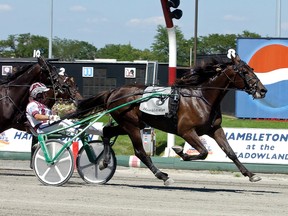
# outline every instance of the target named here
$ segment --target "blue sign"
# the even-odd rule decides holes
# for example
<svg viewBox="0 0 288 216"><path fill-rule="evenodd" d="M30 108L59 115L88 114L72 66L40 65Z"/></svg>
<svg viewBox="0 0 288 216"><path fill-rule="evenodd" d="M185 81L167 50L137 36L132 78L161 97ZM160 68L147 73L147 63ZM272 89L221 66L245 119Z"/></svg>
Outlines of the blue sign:
<svg viewBox="0 0 288 216"><path fill-rule="evenodd" d="M250 67L254 68L255 73L268 91L264 99L254 99L246 93L241 91L236 91L236 117L241 118L288 119L288 99L287 95L288 83L288 38L261 38L257 39L247 38L242 38L237 40L237 52L242 60L248 63Z"/></svg>
<svg viewBox="0 0 288 216"><path fill-rule="evenodd" d="M94 75L94 68L92 67L82 67L82 77L93 77Z"/></svg>

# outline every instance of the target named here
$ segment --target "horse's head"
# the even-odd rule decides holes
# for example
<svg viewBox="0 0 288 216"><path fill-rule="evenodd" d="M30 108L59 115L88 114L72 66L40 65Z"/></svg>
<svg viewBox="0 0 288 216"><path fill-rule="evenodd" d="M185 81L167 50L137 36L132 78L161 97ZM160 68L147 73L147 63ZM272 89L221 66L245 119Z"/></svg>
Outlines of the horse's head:
<svg viewBox="0 0 288 216"><path fill-rule="evenodd" d="M42 72L46 75L46 79L41 79L42 82L47 85L52 85L53 92L54 94L54 98L59 98L72 100L75 104L78 100L84 99L83 98L79 92L76 83L75 83L73 78L69 77L65 74L61 73L61 76L58 72L56 68L47 62L41 57L38 58L38 63L41 67Z"/></svg>
<svg viewBox="0 0 288 216"><path fill-rule="evenodd" d="M246 62L242 61L238 55L234 53L233 55L228 56L232 61L232 65L229 66L222 72L230 70L233 74L232 80L230 75L230 84L234 86L235 88L243 90L249 94L250 94L256 99L264 98L267 92L267 90L254 72L253 68L250 67Z"/></svg>
<svg viewBox="0 0 288 216"><path fill-rule="evenodd" d="M78 100L83 100L83 98L79 91L78 92L78 87L73 77L68 77L67 74L63 74L65 75L59 75L59 80L60 78L63 82L64 83L62 87L63 92L59 93L58 97L62 97L64 99L72 99L75 104Z"/></svg>

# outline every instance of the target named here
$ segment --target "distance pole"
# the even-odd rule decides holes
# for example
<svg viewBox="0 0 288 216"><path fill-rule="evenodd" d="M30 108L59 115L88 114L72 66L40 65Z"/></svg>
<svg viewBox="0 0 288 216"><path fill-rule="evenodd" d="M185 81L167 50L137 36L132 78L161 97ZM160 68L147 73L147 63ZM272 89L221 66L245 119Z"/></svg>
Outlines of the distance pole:
<svg viewBox="0 0 288 216"><path fill-rule="evenodd" d="M169 47L169 63L168 74L169 72L168 79L168 85L170 86L175 82L176 78L176 77L177 54L176 35L176 34L172 19L170 15L170 10L168 6L168 0L161 0L161 3L164 16L168 35ZM165 156L168 157L172 155L172 148L175 144L175 135L173 134L168 133L167 136L167 146L165 150Z"/></svg>

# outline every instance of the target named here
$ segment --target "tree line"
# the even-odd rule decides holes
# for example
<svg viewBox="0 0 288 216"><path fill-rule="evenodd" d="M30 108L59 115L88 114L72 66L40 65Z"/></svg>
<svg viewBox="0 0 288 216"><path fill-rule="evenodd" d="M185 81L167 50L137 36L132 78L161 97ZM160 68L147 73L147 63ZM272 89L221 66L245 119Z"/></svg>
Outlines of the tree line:
<svg viewBox="0 0 288 216"><path fill-rule="evenodd" d="M53 38L52 45L52 49L53 57L65 61L72 61L76 59L86 59L105 58L116 59L119 61L145 60L163 62L168 62L169 58L169 47L166 26L158 25L156 30L156 34L150 48L142 50L133 48L130 44L123 45L119 44L108 44L98 50L94 45L84 41L65 39L61 39L57 37ZM42 55L47 58L48 56L49 43L48 38L41 36L26 33L24 34L9 35L6 40L0 40L0 57L5 58L27 58L32 56L34 50L37 49L41 50ZM197 38L197 54L201 55L218 54L225 54L228 49L232 48L236 49L236 39L240 37L243 38L257 38L262 37L258 34L247 31L244 31L240 34L211 34L207 36L201 36ZM186 39L185 38L180 28L175 26L177 42L177 64L180 66L189 66L190 60L190 51L194 45L194 38Z"/></svg>

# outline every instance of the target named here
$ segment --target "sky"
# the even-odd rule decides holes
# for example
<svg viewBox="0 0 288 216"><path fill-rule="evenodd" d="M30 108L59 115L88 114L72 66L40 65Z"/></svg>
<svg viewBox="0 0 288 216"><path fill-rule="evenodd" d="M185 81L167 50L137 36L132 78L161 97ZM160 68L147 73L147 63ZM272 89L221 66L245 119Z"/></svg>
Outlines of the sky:
<svg viewBox="0 0 288 216"><path fill-rule="evenodd" d="M0 0L0 40L6 40L9 35L31 33L29 34L43 36L49 38L50 34L51 2L53 2L53 37L57 37L61 39L67 39L85 41L93 45L98 49L103 47L108 44L119 44L123 45L130 44L137 49L150 49L157 31L157 25L165 25L163 13L160 0L52 0ZM263 37L277 37L277 23L276 2L279 0L198 0L198 36L207 36L214 33L221 34L240 34L245 30L259 34ZM178 26L184 35L185 40L194 37L195 21L195 0L182 0L178 8L183 11L183 15L181 19L172 21ZM280 37L288 38L288 0L280 0L281 4L281 33Z"/></svg>

